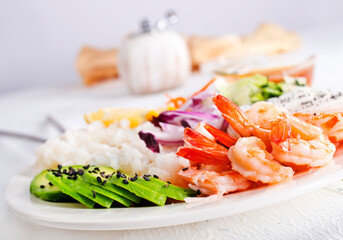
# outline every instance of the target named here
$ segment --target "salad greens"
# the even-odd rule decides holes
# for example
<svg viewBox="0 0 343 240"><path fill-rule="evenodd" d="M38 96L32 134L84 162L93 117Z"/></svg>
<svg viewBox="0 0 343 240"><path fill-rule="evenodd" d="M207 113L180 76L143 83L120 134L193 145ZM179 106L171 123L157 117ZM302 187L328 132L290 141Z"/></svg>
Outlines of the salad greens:
<svg viewBox="0 0 343 240"><path fill-rule="evenodd" d="M290 90L296 86L304 86L304 79L299 78L285 77L284 81L276 83L272 81L269 81L267 77L262 75L256 75L239 79L234 82L228 82L224 79L218 79L215 83L215 87L217 91L226 97L233 101L238 105L246 105L254 103L259 101L263 101L273 97L277 97Z"/></svg>

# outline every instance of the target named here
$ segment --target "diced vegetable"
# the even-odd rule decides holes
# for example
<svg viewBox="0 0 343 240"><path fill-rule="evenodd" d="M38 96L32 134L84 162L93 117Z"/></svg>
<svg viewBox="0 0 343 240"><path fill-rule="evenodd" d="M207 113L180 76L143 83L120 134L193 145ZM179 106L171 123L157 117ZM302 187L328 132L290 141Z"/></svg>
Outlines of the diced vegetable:
<svg viewBox="0 0 343 240"><path fill-rule="evenodd" d="M246 105L254 103L259 101L263 101L273 97L277 97L290 90L295 86L304 86L304 80L296 78L289 77L285 77L285 81L283 82L276 83L272 81L269 81L267 77L260 75L255 75L255 76L239 79L234 82L228 82L224 79L219 79L215 82L215 86L218 92L233 101L238 105Z"/></svg>

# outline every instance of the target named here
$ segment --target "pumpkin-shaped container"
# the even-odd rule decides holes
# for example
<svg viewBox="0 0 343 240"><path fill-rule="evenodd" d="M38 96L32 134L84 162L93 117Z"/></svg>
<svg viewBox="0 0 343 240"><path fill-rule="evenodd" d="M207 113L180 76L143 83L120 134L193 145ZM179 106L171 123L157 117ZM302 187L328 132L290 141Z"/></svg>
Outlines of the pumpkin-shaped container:
<svg viewBox="0 0 343 240"><path fill-rule="evenodd" d="M181 35L174 31L164 31L151 34L153 33L145 33L137 35L133 35L126 38L121 45L119 53L119 72L122 79L133 93L149 93L156 92L172 88L180 85L185 82L190 73L190 60L189 51L184 38Z"/></svg>

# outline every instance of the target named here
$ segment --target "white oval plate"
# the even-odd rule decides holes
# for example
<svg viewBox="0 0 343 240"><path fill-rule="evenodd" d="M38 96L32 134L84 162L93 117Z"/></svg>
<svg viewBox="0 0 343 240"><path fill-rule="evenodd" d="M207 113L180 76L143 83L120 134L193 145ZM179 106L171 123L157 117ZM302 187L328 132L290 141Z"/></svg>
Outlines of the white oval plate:
<svg viewBox="0 0 343 240"><path fill-rule="evenodd" d="M19 173L11 178L5 190L5 196L8 208L13 213L36 223L40 225L57 228L85 230L113 230L136 229L151 228L183 224L202 221L237 214L267 206L279 202L290 199L316 189L330 184L337 181L343 177L343 147L336 152L334 160L328 165L318 169L312 169L308 172L297 174L291 182L265 187L244 192L231 194L219 200L207 202L202 204L196 203L189 204L183 203L173 204L164 206L133 208L91 209L84 208L81 204L61 203L54 203L43 201L30 194L29 187L31 181L33 177L32 170L32 166L29 166Z"/></svg>

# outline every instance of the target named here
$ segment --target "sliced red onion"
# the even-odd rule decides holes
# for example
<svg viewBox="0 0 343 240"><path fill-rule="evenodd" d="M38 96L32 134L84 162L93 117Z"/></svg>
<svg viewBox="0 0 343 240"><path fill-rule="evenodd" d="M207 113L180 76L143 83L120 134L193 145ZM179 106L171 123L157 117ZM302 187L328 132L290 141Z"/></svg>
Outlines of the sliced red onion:
<svg viewBox="0 0 343 240"><path fill-rule="evenodd" d="M215 114L204 112L195 112L189 111L191 112L185 111L164 111L166 112L162 112L159 116L155 118L154 123L158 123L162 122L177 125L181 125L181 121L184 120L194 120L198 122L203 121L210 122L218 120L222 117Z"/></svg>
<svg viewBox="0 0 343 240"><path fill-rule="evenodd" d="M212 97L214 96L214 92L205 91L200 93L188 100L185 104L181 106L178 110L183 111L193 111L208 112L212 113L213 110L215 110L215 108L212 102Z"/></svg>
<svg viewBox="0 0 343 240"><path fill-rule="evenodd" d="M151 132L157 142L164 145L179 145L183 144L183 133L185 127L195 128L200 122L206 122L214 127L224 131L228 128L228 124L213 103L212 100L214 93L206 91L200 93L189 100L180 108L176 111L167 111L163 112L157 117L153 118L152 123L161 129L161 131L155 131Z"/></svg>
<svg viewBox="0 0 343 240"><path fill-rule="evenodd" d="M151 133L155 136L155 138L160 144L167 145L179 145L183 144L183 137L184 127L180 125L176 125L165 123L160 123L161 125L161 131L155 131Z"/></svg>
<svg viewBox="0 0 343 240"><path fill-rule="evenodd" d="M148 148L154 152L159 153L160 151L159 147L159 143L156 140L154 135L150 133L145 133L141 131L139 133L140 140L141 138L145 143L147 148Z"/></svg>

